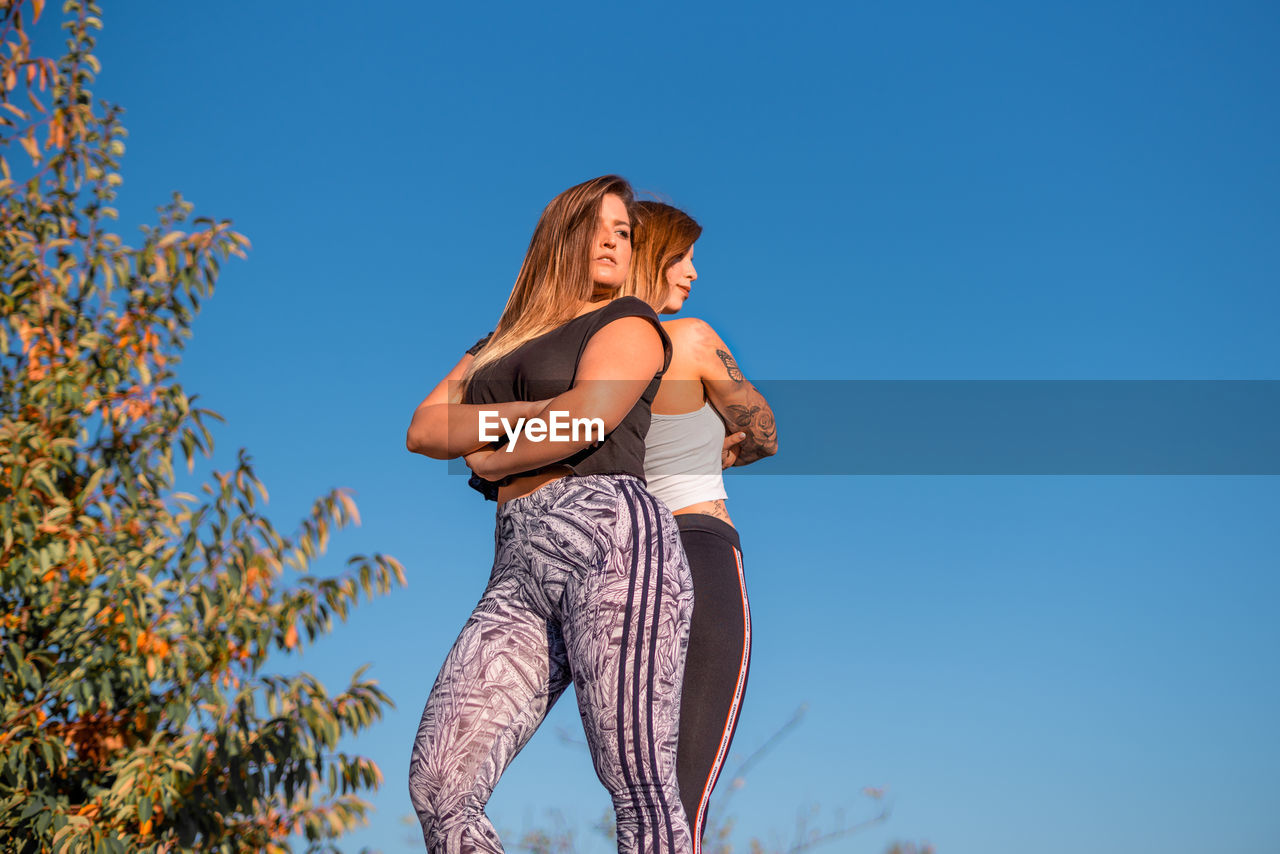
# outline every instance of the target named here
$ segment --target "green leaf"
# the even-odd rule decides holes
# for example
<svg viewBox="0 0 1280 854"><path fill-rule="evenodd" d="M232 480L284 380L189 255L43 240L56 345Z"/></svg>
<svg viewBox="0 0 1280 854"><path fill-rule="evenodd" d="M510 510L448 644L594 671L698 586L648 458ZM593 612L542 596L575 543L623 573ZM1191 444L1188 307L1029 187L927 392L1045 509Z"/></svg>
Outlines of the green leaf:
<svg viewBox="0 0 1280 854"><path fill-rule="evenodd" d="M164 236L193 215L192 206L176 195L136 249L110 230L124 131L115 108L87 89L97 72L98 3L68 0L61 17L66 40L31 40L33 52L51 51L50 109L77 117L75 144L42 152L52 168L4 197L0 220L7 243L0 301L0 367L7 407L0 422L2 479L0 595L22 630L3 629L0 707L12 709L40 701L58 730L21 730L0 747L0 837L10 832L13 813L29 809L23 829L34 850L123 851L140 847L136 829L162 805L169 837L189 849L237 852L252 844L236 830L262 814L262 806L307 790L326 762L321 752L390 704L382 693L354 696L340 717L330 712L324 685L310 675L248 677L266 668L272 642L294 624L313 641L355 606L359 592L388 591L382 562L353 564L346 577L313 585L277 573L288 555L304 569L359 516L341 491L318 498L294 542L286 542L261 514L270 494L242 452L232 473L189 496L172 495L174 455L211 454L221 416L200 406L173 377L204 298L212 294L223 258L247 244L223 219L194 218L192 248ZM9 319L18 318L73 358L45 372L32 371ZM344 831L365 808L354 798L307 824L324 836ZM351 796L371 788L377 774L352 772L345 763L334 778ZM246 574L273 570L266 602L245 595ZM15 45L29 42L20 16L5 16ZM222 680L233 674L246 681L232 703ZM160 249L169 275L146 282ZM136 343L144 339L166 365L142 358ZM92 818L76 811L100 798L106 799ZM138 400L156 401L144 418L133 408ZM18 800L6 799L6 785L25 786ZM252 652L228 662L230 643ZM0 51L0 67L8 68L16 53ZM266 757L292 756L287 769Z"/></svg>

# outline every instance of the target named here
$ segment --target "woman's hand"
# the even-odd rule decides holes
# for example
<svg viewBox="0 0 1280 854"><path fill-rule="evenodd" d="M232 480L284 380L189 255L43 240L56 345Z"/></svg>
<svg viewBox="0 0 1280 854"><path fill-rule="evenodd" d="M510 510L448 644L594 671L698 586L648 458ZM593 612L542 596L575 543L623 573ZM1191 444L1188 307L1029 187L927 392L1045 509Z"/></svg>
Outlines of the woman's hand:
<svg viewBox="0 0 1280 854"><path fill-rule="evenodd" d="M518 472L510 470L510 465L504 465L503 455L506 451L506 445L491 443L463 456L464 461L473 472L483 479L495 482L509 475ZM551 398L537 401L517 401L506 405L516 407L509 417L513 426L517 423L514 419L529 419L537 416L551 404Z"/></svg>
<svg viewBox="0 0 1280 854"><path fill-rule="evenodd" d="M607 323L590 338L578 363L574 387L551 400L538 402L534 413L525 417L538 417L547 422L554 411L565 424L577 419L598 419L606 437L625 419L664 364L664 351L658 328L648 319L638 316L626 316ZM510 448L504 447L495 454L477 454L475 473L490 481L556 464L594 443L595 430L574 431L575 438L563 441L535 441L520 437ZM463 450L469 462L472 452L484 451L486 447L470 447Z"/></svg>
<svg viewBox="0 0 1280 854"><path fill-rule="evenodd" d="M746 439L746 433L740 432L727 435L723 443L722 454L722 469L726 469L734 465L738 457L738 445Z"/></svg>
<svg viewBox="0 0 1280 854"><path fill-rule="evenodd" d="M494 460L496 454L501 453L500 449L488 446L464 456L464 460L470 469L477 475L483 479L496 482L503 476L495 473L491 464Z"/></svg>

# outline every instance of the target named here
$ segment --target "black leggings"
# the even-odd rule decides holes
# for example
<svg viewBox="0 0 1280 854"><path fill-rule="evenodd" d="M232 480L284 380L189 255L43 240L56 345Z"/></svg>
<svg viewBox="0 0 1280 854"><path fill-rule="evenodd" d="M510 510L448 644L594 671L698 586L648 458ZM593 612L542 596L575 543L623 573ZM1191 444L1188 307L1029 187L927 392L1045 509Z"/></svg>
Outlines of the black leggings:
<svg viewBox="0 0 1280 854"><path fill-rule="evenodd" d="M683 514L674 516L693 578L694 604L681 702L677 770L681 799L693 831L695 852L700 850L710 795L729 751L744 694L749 667L751 636L750 612L743 572L739 538L736 529L718 518L702 514Z"/></svg>

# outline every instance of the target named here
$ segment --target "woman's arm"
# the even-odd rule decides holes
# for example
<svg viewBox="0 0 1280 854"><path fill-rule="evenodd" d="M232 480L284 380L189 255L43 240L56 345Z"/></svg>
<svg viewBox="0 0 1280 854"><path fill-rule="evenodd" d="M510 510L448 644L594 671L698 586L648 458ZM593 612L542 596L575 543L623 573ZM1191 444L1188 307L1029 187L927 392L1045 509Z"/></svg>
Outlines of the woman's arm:
<svg viewBox="0 0 1280 854"><path fill-rule="evenodd" d="M735 449L737 455L732 465L745 465L776 453L778 446L774 413L764 397L744 376L728 347L711 326L698 319L688 319L689 343L709 401L726 423L730 431L746 433L745 437Z"/></svg>
<svg viewBox="0 0 1280 854"><path fill-rule="evenodd" d="M432 390L416 409L407 432L406 445L409 451L438 459L450 459L468 454L492 443L481 438L480 411L497 412L499 417L514 421L519 418L527 417L541 409L543 402L514 401L509 403L486 405L468 405L461 402L461 381L474 358L467 353Z"/></svg>
<svg viewBox="0 0 1280 854"><path fill-rule="evenodd" d="M655 376L664 366L664 349L657 329L651 320L637 316L626 316L608 323L591 337L579 362L574 387L539 407L536 417L549 421L551 412L563 413L562 419L599 418L603 423L604 434L608 435L624 420ZM533 441L523 436L505 448L480 450L467 456L467 462L480 477L491 481L558 462L593 444L594 433L582 430L577 441Z"/></svg>

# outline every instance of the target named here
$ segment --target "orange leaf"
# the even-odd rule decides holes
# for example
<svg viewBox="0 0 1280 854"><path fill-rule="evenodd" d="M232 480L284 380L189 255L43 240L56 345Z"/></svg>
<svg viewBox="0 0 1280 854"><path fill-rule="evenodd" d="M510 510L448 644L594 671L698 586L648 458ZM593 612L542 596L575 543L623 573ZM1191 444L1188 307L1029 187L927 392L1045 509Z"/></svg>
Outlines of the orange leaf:
<svg viewBox="0 0 1280 854"><path fill-rule="evenodd" d="M287 649L292 649L298 645L298 632L295 625L291 625L288 629L285 636L285 645Z"/></svg>
<svg viewBox="0 0 1280 854"><path fill-rule="evenodd" d="M34 129L33 127L27 136L18 139L33 161L39 161L39 149L34 137Z"/></svg>

